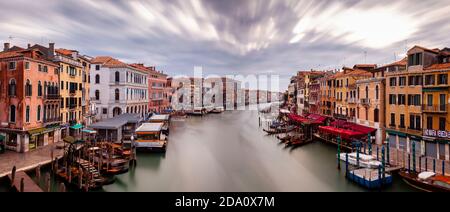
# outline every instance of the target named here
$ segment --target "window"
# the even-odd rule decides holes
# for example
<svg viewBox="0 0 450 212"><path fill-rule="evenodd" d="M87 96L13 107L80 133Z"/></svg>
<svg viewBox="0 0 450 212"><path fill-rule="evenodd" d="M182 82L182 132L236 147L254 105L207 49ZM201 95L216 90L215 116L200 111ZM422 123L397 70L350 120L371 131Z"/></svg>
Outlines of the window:
<svg viewBox="0 0 450 212"><path fill-rule="evenodd" d="M439 74L438 77L438 85L447 85L448 83L448 74Z"/></svg>
<svg viewBox="0 0 450 212"><path fill-rule="evenodd" d="M408 55L408 66L422 65L422 53L418 53L414 54Z"/></svg>
<svg viewBox="0 0 450 212"><path fill-rule="evenodd" d="M40 121L41 119L41 107L42 106L38 105L37 110L37 121Z"/></svg>
<svg viewBox="0 0 450 212"><path fill-rule="evenodd" d="M389 85L392 86L396 86L397 84L397 79L394 77L393 77L389 79Z"/></svg>
<svg viewBox="0 0 450 212"><path fill-rule="evenodd" d="M64 98L61 98L61 104L60 102L61 108L64 108Z"/></svg>
<svg viewBox="0 0 450 212"><path fill-rule="evenodd" d="M439 130L441 131L445 131L446 129L446 118L444 117L440 117L439 120Z"/></svg>
<svg viewBox="0 0 450 212"><path fill-rule="evenodd" d="M25 87L25 96L29 97L32 96L32 87L30 82L31 81L27 79Z"/></svg>
<svg viewBox="0 0 450 212"><path fill-rule="evenodd" d="M118 101L120 100L120 96L119 89L115 89L115 100Z"/></svg>
<svg viewBox="0 0 450 212"><path fill-rule="evenodd" d="M30 63L29 62L25 62L25 70L30 70Z"/></svg>
<svg viewBox="0 0 450 212"><path fill-rule="evenodd" d="M108 113L108 109L107 108L103 108L102 110L103 114L107 114Z"/></svg>
<svg viewBox="0 0 450 212"><path fill-rule="evenodd" d="M380 99L379 98L379 87L377 84L376 89L376 100Z"/></svg>
<svg viewBox="0 0 450 212"><path fill-rule="evenodd" d="M415 129L415 116L414 115L410 115L410 124L409 128L411 129Z"/></svg>
<svg viewBox="0 0 450 212"><path fill-rule="evenodd" d="M95 68L95 70L98 70L96 71L100 70L100 65L96 65Z"/></svg>
<svg viewBox="0 0 450 212"><path fill-rule="evenodd" d="M8 69L11 70L16 70L16 62L9 62L8 65Z"/></svg>
<svg viewBox="0 0 450 212"><path fill-rule="evenodd" d="M16 122L16 107L13 105L11 105L10 107L9 116L10 114L9 118L9 122L14 123Z"/></svg>
<svg viewBox="0 0 450 212"><path fill-rule="evenodd" d="M394 94L390 94L389 97L389 104L394 105L396 104L396 95Z"/></svg>
<svg viewBox="0 0 450 212"><path fill-rule="evenodd" d="M16 83L15 79L11 79L8 86L8 90L9 96L16 96Z"/></svg>
<svg viewBox="0 0 450 212"><path fill-rule="evenodd" d="M116 83L120 82L120 74L117 70L115 73L115 81Z"/></svg>
<svg viewBox="0 0 450 212"><path fill-rule="evenodd" d="M447 103L446 94L440 94L440 104L439 102L440 106L440 111L441 111L445 112L446 110Z"/></svg>
<svg viewBox="0 0 450 212"><path fill-rule="evenodd" d="M374 122L379 122L379 109L377 108L375 109L374 110Z"/></svg>
<svg viewBox="0 0 450 212"><path fill-rule="evenodd" d="M82 83L79 83L79 90L82 91L83 90Z"/></svg>
<svg viewBox="0 0 450 212"><path fill-rule="evenodd" d="M432 94L428 94L427 97L427 106L432 106L433 104L433 95Z"/></svg>
<svg viewBox="0 0 450 212"><path fill-rule="evenodd" d="M433 117L429 116L427 118L427 129L433 129Z"/></svg>
<svg viewBox="0 0 450 212"><path fill-rule="evenodd" d="M391 127L395 126L395 114L393 113L391 113L390 122L390 126L393 126Z"/></svg>
<svg viewBox="0 0 450 212"><path fill-rule="evenodd" d="M405 116L406 115L402 114L400 116L400 126L398 127L402 128L405 128Z"/></svg>
<svg viewBox="0 0 450 212"><path fill-rule="evenodd" d="M398 105L406 105L406 95L404 94L399 94L398 97Z"/></svg>
<svg viewBox="0 0 450 212"><path fill-rule="evenodd" d="M100 83L100 77L98 73L95 77L95 83L98 84Z"/></svg>
<svg viewBox="0 0 450 212"><path fill-rule="evenodd" d="M368 86L365 87L366 99L370 98L369 97L369 91Z"/></svg>
<svg viewBox="0 0 450 212"><path fill-rule="evenodd" d="M99 100L100 96L100 94L99 90L96 90L95 93L95 99L98 100Z"/></svg>
<svg viewBox="0 0 450 212"><path fill-rule="evenodd" d="M421 130L421 117L420 116L416 116L416 125L415 123L416 130Z"/></svg>
<svg viewBox="0 0 450 212"><path fill-rule="evenodd" d="M435 83L435 76L433 75L426 75L425 78L425 85L434 85Z"/></svg>
<svg viewBox="0 0 450 212"><path fill-rule="evenodd" d="M30 106L26 106L26 122L29 123L30 121Z"/></svg>
<svg viewBox="0 0 450 212"><path fill-rule="evenodd" d="M406 77L399 77L399 86L406 86Z"/></svg>

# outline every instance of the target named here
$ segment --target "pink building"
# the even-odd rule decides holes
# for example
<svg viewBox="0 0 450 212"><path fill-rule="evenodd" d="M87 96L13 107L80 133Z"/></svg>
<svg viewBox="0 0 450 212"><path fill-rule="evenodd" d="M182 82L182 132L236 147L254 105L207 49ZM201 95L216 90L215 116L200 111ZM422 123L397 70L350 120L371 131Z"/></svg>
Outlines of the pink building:
<svg viewBox="0 0 450 212"><path fill-rule="evenodd" d="M6 138L6 148L18 152L27 152L45 145L60 141L60 118L59 113L60 101L59 88L58 65L45 59L45 55L50 52L41 52L40 50L31 48L26 49L15 46L10 48L9 43L5 43L3 52L0 53L0 135ZM49 51L54 51L54 44L49 44Z"/></svg>

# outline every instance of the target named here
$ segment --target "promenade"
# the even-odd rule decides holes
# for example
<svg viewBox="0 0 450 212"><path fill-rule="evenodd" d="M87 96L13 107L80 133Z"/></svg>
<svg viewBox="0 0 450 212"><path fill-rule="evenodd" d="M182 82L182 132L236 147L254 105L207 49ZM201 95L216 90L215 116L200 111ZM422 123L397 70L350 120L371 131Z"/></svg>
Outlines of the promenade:
<svg viewBox="0 0 450 212"><path fill-rule="evenodd" d="M8 151L4 154L0 154L0 178L1 178L10 174L13 167L16 166L17 172L22 171L28 170L36 167L39 165L43 165L51 162L51 150L54 149L54 157L58 157L58 158L63 156L63 149L56 149L56 144L52 144L27 153L20 153Z"/></svg>

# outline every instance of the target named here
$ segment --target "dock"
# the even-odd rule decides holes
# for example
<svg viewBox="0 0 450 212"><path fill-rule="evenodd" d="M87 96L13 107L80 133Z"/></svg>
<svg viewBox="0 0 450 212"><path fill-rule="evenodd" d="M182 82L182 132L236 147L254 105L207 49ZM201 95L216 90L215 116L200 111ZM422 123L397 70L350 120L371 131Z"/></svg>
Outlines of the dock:
<svg viewBox="0 0 450 212"><path fill-rule="evenodd" d="M21 189L21 181L23 178L23 192L43 192L43 190L24 172L25 171L15 172L15 178L12 187L13 188L17 191L20 191ZM8 174L9 181L12 182L12 178L11 173L9 176Z"/></svg>

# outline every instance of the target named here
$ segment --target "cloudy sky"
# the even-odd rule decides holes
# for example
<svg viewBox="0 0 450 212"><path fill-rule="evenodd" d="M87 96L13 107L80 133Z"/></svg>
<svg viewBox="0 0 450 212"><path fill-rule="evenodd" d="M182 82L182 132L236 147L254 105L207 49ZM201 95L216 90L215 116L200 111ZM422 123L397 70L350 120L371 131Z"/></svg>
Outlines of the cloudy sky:
<svg viewBox="0 0 450 212"><path fill-rule="evenodd" d="M57 47L76 49L91 56L108 55L130 62L141 62L152 65L172 75L182 74L192 75L194 66L202 66L205 74L276 74L280 75L282 89L286 88L290 76L294 75L296 71L314 69L333 69L357 63L370 63L385 64L401 58L406 50L416 44L432 48L442 48L450 45L450 7L449 0L407 0L403 1L381 0L349 0L345 1L317 0L152 0L145 1L69 0L16 0L14 1L0 1L0 41L24 46L28 43L41 43L56 42Z"/></svg>

